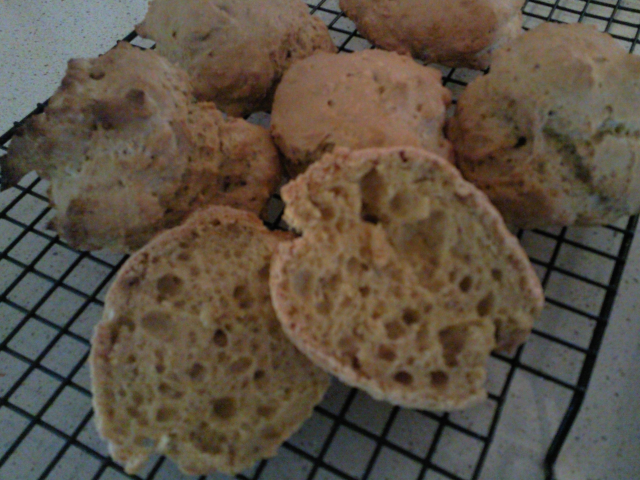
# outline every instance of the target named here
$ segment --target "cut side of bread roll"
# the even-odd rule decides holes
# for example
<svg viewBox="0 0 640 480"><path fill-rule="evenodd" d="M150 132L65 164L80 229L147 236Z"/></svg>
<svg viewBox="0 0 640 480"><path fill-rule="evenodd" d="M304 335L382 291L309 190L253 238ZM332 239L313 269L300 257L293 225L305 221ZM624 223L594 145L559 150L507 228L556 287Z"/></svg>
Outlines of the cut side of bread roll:
<svg viewBox="0 0 640 480"><path fill-rule="evenodd" d="M348 384L358 387L375 397L406 407L451 410L469 406L485 398L486 363L491 350L513 350L525 340L543 305L543 293L537 277L523 249L484 194L463 179L454 167L435 155L412 147L337 152L324 158L282 189L286 221L303 236L280 245L272 263L270 283L274 307L288 337L313 361Z"/></svg>
<svg viewBox="0 0 640 480"><path fill-rule="evenodd" d="M139 470L153 451L167 455L187 474L206 474L217 471L233 474L251 466L255 461L275 455L277 448L308 418L328 387L328 376L295 349L282 332L271 303L268 282L270 260L275 247L290 234L269 232L253 214L225 207L212 207L193 214L185 224L161 234L126 262L107 295L103 319L96 327L90 357L94 409L98 431L109 443L110 454L131 474Z"/></svg>

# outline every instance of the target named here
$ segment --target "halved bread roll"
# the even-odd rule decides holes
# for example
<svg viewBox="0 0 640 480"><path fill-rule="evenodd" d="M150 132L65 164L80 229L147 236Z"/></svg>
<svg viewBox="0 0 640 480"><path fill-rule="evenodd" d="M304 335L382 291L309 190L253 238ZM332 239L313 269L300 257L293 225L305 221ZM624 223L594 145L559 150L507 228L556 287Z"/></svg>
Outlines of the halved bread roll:
<svg viewBox="0 0 640 480"><path fill-rule="evenodd" d="M486 362L491 350L512 350L524 342L543 305L543 291L527 256L486 196L462 178L455 168L433 154L411 147L338 152L323 159L281 190L286 205L285 218L303 237L281 244L272 262L270 284L274 306L287 335L310 359L345 382L362 389L374 397L407 407L431 409L461 409L485 398Z"/></svg>
<svg viewBox="0 0 640 480"><path fill-rule="evenodd" d="M103 318L95 330L90 359L94 408L98 432L108 441L111 454L130 473L137 471L154 451L167 455L187 474L206 474L216 471L236 473L250 466L257 460L274 455L280 444L294 432L311 413L328 388L328 376L297 351L284 335L273 310L269 294L268 279L271 256L276 246L289 234L269 232L253 214L224 207L213 207L196 213L183 225L162 234L130 258L119 273L107 296Z"/></svg>

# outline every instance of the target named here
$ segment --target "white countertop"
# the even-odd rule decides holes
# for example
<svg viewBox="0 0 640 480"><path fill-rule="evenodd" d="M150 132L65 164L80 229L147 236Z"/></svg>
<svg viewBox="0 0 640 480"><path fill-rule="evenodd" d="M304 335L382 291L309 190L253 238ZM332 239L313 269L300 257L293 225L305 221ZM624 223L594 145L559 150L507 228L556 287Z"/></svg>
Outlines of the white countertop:
<svg viewBox="0 0 640 480"><path fill-rule="evenodd" d="M134 24L141 20L146 10L146 0L87 2L76 0L49 0L35 1L1 0L0 8L0 134L9 129L14 121L21 119L40 102L48 98L59 84L69 58L92 56L102 53L133 29ZM640 255L640 239L635 239L585 403L558 461L556 471L558 480L640 479ZM486 479L542 479L541 461L550 433L546 416L557 417L564 412L554 404L546 404L545 395L535 391L535 382L515 379L513 388L517 395L530 395L535 405L526 411L507 411L482 477Z"/></svg>

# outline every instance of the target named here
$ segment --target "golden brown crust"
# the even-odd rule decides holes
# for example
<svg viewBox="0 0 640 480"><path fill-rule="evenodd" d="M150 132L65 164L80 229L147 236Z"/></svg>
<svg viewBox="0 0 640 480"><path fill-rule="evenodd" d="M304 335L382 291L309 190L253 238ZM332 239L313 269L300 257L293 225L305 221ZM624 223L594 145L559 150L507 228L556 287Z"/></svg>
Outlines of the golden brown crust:
<svg viewBox="0 0 640 480"><path fill-rule="evenodd" d="M43 114L32 117L12 141L8 155L0 159L3 177L13 184L32 169L50 182L50 201L56 212L53 225L61 236L74 248L90 250L108 248L116 251L131 252L141 247L157 232L176 225L195 208L214 203L223 203L260 213L281 179L279 155L266 130L240 120L227 122L211 103L194 104L186 74L152 51L142 51L122 42L117 48L96 59L70 61L67 74Z"/></svg>
<svg viewBox="0 0 640 480"><path fill-rule="evenodd" d="M158 52L181 66L190 73L196 96L200 100L213 101L219 109L233 116L243 116L259 110L270 110L275 89L282 75L292 63L317 51L336 51L327 28L320 19L309 15L307 6L300 0L161 0L153 0L143 22L135 28L139 35L156 40Z"/></svg>
<svg viewBox="0 0 640 480"><path fill-rule="evenodd" d="M451 146L443 134L446 110L451 101L451 93L441 83L441 73L435 69L419 65L409 57L378 50L368 50L349 54L336 54L319 53L296 64L286 73L277 91L272 114L271 128L274 139L286 158L286 166L291 176L300 173L334 147L359 148L402 146L421 147L453 160Z"/></svg>
<svg viewBox="0 0 640 480"><path fill-rule="evenodd" d="M281 241L292 238L288 234L269 232L254 214L225 207L212 207L194 214L181 226L161 234L127 261L107 294L103 319L95 329L90 359L94 408L98 431L108 441L111 454L130 473L137 471L154 450L167 455L187 474L198 475L219 471L232 474L249 467L259 459L275 455L277 448L310 415L328 387L328 377L294 348L281 331L269 297L268 274L271 255Z"/></svg>
<svg viewBox="0 0 640 480"><path fill-rule="evenodd" d="M447 66L483 69L489 66L493 49L514 39L521 33L522 18L521 9L523 4L521 0L340 0L340 7L356 25L360 33L371 42L384 49L410 55L427 63L440 63Z"/></svg>
<svg viewBox="0 0 640 480"><path fill-rule="evenodd" d="M286 221L303 234L299 239L281 244L272 262L270 283L273 304L287 336L314 362L347 383L360 388L377 398L407 407L450 410L464 408L485 398L486 360L493 349L512 350L525 340L544 303L539 281L518 241L508 232L498 212L481 192L464 180L450 164L432 154L411 147L339 152L326 156L282 190Z"/></svg>
<svg viewBox="0 0 640 480"><path fill-rule="evenodd" d="M449 123L448 134L456 149L458 165L465 177L485 192L502 213L508 223L527 228L549 225L603 224L640 211L640 146L640 86L637 80L640 69L640 58L628 53L610 36L585 25L543 24L527 33L507 47L497 51L491 73L471 83L461 96L455 116Z"/></svg>

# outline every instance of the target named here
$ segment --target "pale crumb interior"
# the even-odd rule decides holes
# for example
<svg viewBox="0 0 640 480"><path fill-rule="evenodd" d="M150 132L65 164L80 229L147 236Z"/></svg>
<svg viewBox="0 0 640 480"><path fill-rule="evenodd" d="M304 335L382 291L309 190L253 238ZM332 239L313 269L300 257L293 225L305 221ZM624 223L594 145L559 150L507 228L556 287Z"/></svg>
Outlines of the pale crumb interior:
<svg viewBox="0 0 640 480"><path fill-rule="evenodd" d="M107 362L106 381L98 393L103 399L102 432L112 443L120 460L128 461L153 449L172 457L186 473L200 474L216 470L235 472L247 467L260 458L273 455L279 445L310 415L313 405L319 401L327 385L327 377L305 358L285 339L270 302L268 281L271 247L254 233L236 224L198 232L150 256L144 266L146 274L125 276L118 287L126 300L115 307L116 317L103 325L110 338L103 358Z"/></svg>
<svg viewBox="0 0 640 480"><path fill-rule="evenodd" d="M305 240L296 251L294 260L286 263L281 288L290 295L287 314L293 323L299 318L301 336L309 337L309 348L336 359L364 385L373 385L385 394L400 389L411 395L422 396L434 406L464 404L465 398L483 394L486 359L494 348L512 349L524 340L540 307L531 297L525 277L487 215L479 211L476 198L457 192L452 173L408 160L392 159L349 178L332 178L320 189L310 188L310 202L321 211L322 219L309 231L301 225Z"/></svg>

